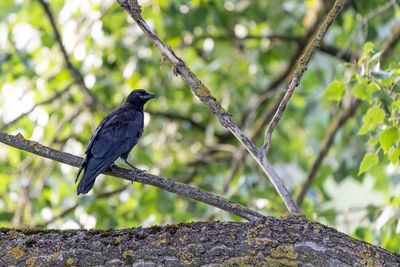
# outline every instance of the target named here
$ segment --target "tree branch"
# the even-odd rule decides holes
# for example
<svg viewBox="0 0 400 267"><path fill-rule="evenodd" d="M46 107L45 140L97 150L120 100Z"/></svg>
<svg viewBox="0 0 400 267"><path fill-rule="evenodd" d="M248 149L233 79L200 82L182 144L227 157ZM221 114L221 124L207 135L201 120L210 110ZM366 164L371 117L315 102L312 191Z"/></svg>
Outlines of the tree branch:
<svg viewBox="0 0 400 267"><path fill-rule="evenodd" d="M0 129L3 130L7 128L11 125L15 123L19 120L25 116L29 114L39 106L44 105L51 103L55 100L63 95L67 92L68 92L71 86L72 85L68 85L65 89L62 90L57 92L51 97L36 104L29 110L23 113L16 118L9 122L5 123L4 124L0 126Z"/></svg>
<svg viewBox="0 0 400 267"><path fill-rule="evenodd" d="M381 60L381 64L384 65L387 61L389 58L389 56L393 51L395 47L398 43L400 40L400 23L398 23L396 27L394 29L391 35L387 41L384 45L382 51Z"/></svg>
<svg viewBox="0 0 400 267"><path fill-rule="evenodd" d="M333 142L335 136L337 132L344 124L350 117L352 117L361 102L360 100L353 99L349 107L340 111L338 115L334 119L329 127L329 128L322 143L317 156L310 170L308 171L306 180L302 185L299 193L296 198L296 202L300 207L304 199L305 195L314 179L317 171L321 165L323 160L326 156Z"/></svg>
<svg viewBox="0 0 400 267"><path fill-rule="evenodd" d="M194 94L198 97L200 101L204 103L217 118L221 125L228 129L236 138L248 151L261 167L272 183L288 209L292 213L301 213L301 212L278 175L265 156L258 147L253 144L248 138L239 128L233 120L231 116L212 95L209 89L203 84L183 61L183 60L177 57L170 47L165 46L155 33L154 33L143 19L141 15L141 9L136 0L118 0L118 3L129 13L149 39L150 39L160 52L164 58L164 60L168 60L173 66L174 73L180 74L185 83L189 86Z"/></svg>
<svg viewBox="0 0 400 267"><path fill-rule="evenodd" d="M283 218L266 217L252 222L199 222L141 228L98 230L40 230L34 229L20 230L0 228L0 266L40 266L44 267L65 266L253 266L400 266L400 255L356 239L322 224L305 220L298 216L290 216Z"/></svg>
<svg viewBox="0 0 400 267"><path fill-rule="evenodd" d="M337 132L345 123L348 119L352 117L361 103L361 101L353 99L350 106L337 114L330 125L322 143L317 156L310 170L308 171L306 179L302 185L300 191L296 197L296 203L301 206L305 196L314 179L316 174L328 152L333 143L333 140ZM400 40L400 22L395 28L392 34L384 44L380 61L382 65L386 65L385 64L389 58L390 53L392 52ZM383 10L381 8L377 10Z"/></svg>
<svg viewBox="0 0 400 267"><path fill-rule="evenodd" d="M85 83L84 79L82 75L76 67L72 64L70 59L64 46L62 41L61 36L58 30L53 16L48 3L44 0L38 0L42 6L51 24L57 43L58 43L68 69L71 75L74 79L76 84L79 86L85 97L84 98L87 104L91 106L95 105L103 110L106 106L100 101L97 98L88 88Z"/></svg>
<svg viewBox="0 0 400 267"><path fill-rule="evenodd" d="M321 43L323 38L330 26L334 21L347 1L348 0L336 0L333 6L323 22L320 26L318 31L316 34L307 46L302 56L297 63L297 66L286 92L278 108L267 129L265 133L265 139L262 149L267 155L270 145L272 133L277 124L280 120L288 102L295 89L299 84L302 76L305 71L309 62L316 51L319 47Z"/></svg>
<svg viewBox="0 0 400 267"><path fill-rule="evenodd" d="M234 202L219 196L210 193L203 190L186 185L169 179L146 173L137 173L133 170L125 169L114 165L103 173L105 174L141 183L155 186L170 192L179 194L221 209L250 221L264 216L259 213L249 209L240 204ZM37 155L63 163L76 167L79 167L83 159L80 157L64 152L59 151L43 145L35 141L27 140L20 133L15 136L0 132L0 142L29 152Z"/></svg>

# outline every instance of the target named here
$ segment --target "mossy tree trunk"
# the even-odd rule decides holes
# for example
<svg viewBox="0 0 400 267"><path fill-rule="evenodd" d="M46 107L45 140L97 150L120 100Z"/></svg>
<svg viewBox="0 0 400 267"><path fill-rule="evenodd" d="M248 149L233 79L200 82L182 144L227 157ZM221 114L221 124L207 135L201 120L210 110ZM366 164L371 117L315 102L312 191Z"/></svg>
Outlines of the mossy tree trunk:
<svg viewBox="0 0 400 267"><path fill-rule="evenodd" d="M137 228L118 230L72 230L68 231L56 230L16 230L4 228L0 230L0 265L35 266L122 266L128 265L149 266L176 266L191 265L196 266L205 264L283 266L400 266L400 255L385 250L370 244L352 238L331 228L321 224L309 221L297 216L291 216L286 218L278 218L268 217L248 223L236 222L205 222L187 223L161 227Z"/></svg>

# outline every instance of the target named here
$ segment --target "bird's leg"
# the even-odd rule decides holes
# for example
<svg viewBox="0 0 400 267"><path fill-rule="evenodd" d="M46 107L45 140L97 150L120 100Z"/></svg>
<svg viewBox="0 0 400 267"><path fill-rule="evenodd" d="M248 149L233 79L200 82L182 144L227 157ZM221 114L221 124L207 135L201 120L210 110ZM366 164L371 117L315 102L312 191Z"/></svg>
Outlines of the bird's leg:
<svg viewBox="0 0 400 267"><path fill-rule="evenodd" d="M135 172L140 173L146 172L147 171L143 170L137 168L128 162L127 159L121 158L124 162L130 166Z"/></svg>

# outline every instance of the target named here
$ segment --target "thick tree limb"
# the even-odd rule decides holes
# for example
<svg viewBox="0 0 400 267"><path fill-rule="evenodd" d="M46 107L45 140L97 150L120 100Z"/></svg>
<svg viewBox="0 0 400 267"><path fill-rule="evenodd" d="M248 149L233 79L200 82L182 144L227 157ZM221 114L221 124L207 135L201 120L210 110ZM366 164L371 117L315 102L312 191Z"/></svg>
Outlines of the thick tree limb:
<svg viewBox="0 0 400 267"><path fill-rule="evenodd" d="M145 184L152 185L173 193L179 194L221 209L245 219L250 220L254 220L265 216L247 208L242 205L200 189L189 186L169 179L146 173L139 173L113 165L111 168L104 172L105 174L125 179L131 181L139 182ZM79 167L83 159L80 157L64 152L59 151L43 145L37 142L25 139L21 134L14 136L0 132L0 142L29 152L37 155L63 163L76 167Z"/></svg>
<svg viewBox="0 0 400 267"><path fill-rule="evenodd" d="M255 146L239 128L233 120L231 116L212 95L209 89L203 84L183 61L183 60L177 57L170 47L165 46L155 33L154 33L143 19L141 15L141 9L136 0L118 0L118 3L125 9L126 9L142 30L153 43L164 57L164 60L168 60L173 66L174 73L180 74L185 83L190 87L192 91L210 110L217 118L221 125L228 129L247 150L257 162L269 178L288 209L290 213L301 213L301 212L280 178L268 161L265 155L261 154L259 148Z"/></svg>
<svg viewBox="0 0 400 267"><path fill-rule="evenodd" d="M321 44L322 40L330 26L334 21L347 1L348 0L336 0L333 6L327 16L323 22L320 26L318 31L311 41L310 41L297 64L296 70L294 71L293 76L290 82L286 92L278 108L267 129L265 133L265 139L262 148L267 155L269 149L273 130L277 124L280 120L288 102L295 89L299 84L302 76L305 71L310 60L314 54Z"/></svg>
<svg viewBox="0 0 400 267"><path fill-rule="evenodd" d="M285 218L267 217L248 223L230 222L201 222L143 228L136 228L117 230L26 230L0 229L0 264L6 266L164 266L338 266L400 266L400 256L373 245L357 240L324 225L306 220L298 216L292 216Z"/></svg>

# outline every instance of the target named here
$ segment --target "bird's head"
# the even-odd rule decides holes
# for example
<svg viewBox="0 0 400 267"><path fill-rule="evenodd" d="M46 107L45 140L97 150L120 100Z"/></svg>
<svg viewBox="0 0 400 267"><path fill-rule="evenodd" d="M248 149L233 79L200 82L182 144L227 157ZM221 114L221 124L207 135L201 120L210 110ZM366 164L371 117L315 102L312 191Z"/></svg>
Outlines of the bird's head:
<svg viewBox="0 0 400 267"><path fill-rule="evenodd" d="M149 100L157 96L142 89L138 89L136 90L135 90L130 93L125 101L125 103L132 104L138 106L142 105L142 106Z"/></svg>

